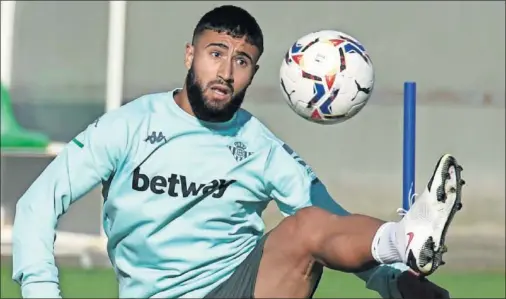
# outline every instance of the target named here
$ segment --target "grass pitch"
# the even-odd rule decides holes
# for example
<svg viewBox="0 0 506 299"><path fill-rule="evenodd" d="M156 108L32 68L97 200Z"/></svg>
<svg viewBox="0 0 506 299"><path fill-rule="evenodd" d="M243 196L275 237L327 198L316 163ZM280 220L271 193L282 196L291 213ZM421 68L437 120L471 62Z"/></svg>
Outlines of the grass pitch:
<svg viewBox="0 0 506 299"><path fill-rule="evenodd" d="M78 268L60 267L60 282L64 298L117 298L117 283L112 269L96 269L86 270ZM433 281L448 289L452 298L506 298L505 287L505 273L484 273L436 273L430 277ZM366 289L364 283L353 275L326 270L315 296L317 298L380 298L375 292ZM11 267L7 265L1 265L1 275L0 298L21 298L19 288L11 279Z"/></svg>

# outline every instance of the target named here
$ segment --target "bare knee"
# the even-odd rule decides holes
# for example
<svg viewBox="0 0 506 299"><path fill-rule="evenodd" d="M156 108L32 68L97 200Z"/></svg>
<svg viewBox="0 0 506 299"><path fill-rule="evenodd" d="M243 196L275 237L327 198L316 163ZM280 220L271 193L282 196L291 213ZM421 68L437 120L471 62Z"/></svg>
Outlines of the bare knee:
<svg viewBox="0 0 506 299"><path fill-rule="evenodd" d="M284 219L274 231L275 239L286 244L294 254L301 256L320 256L329 246L335 248L334 251L346 253L346 257L352 258L356 255L359 257L364 255L364 250L354 250L357 248L365 248L366 254L369 254L370 244L375 231L380 224L375 221L370 222L368 219L356 214L345 216L336 215L317 207L306 207L298 211L293 215Z"/></svg>
<svg viewBox="0 0 506 299"><path fill-rule="evenodd" d="M369 231L365 227L370 227L372 233L374 226L368 225L361 215L341 216L336 215L316 207L309 207L300 210L294 215L294 219L296 235L292 237L297 240L304 250L304 254L325 265L332 268L344 271L353 271L364 267L368 268L370 263L364 264L368 259L370 255L370 245L372 240L372 236L369 237L363 233Z"/></svg>
<svg viewBox="0 0 506 299"><path fill-rule="evenodd" d="M275 228L269 238L274 239L276 243L284 244L298 255L310 255L314 249L318 247L323 241L328 233L324 226L328 221L330 217L338 217L320 208L314 207L306 207L298 211L293 215L286 218Z"/></svg>
<svg viewBox="0 0 506 299"><path fill-rule="evenodd" d="M327 211L317 207L307 207L298 211L291 217L294 217L296 228L296 236L294 236L303 246L308 251L307 254L312 254L321 247L326 238L328 238L331 232L335 230L328 226L338 221L340 216L335 215L328 212Z"/></svg>

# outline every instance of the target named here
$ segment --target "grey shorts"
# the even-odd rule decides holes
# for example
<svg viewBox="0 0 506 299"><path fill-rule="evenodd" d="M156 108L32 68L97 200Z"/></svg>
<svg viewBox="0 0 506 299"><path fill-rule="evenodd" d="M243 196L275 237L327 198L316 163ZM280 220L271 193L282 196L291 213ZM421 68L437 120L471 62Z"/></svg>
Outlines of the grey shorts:
<svg viewBox="0 0 506 299"><path fill-rule="evenodd" d="M252 251L229 278L203 298L254 298L254 293L256 281L261 259L263 254L264 245L268 235L268 233L260 239L255 247Z"/></svg>

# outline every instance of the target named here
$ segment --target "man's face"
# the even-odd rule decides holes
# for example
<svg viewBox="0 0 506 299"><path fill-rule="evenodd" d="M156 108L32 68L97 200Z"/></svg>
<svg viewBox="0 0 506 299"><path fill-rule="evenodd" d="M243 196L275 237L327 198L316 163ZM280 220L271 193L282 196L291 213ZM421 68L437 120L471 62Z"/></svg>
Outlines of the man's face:
<svg viewBox="0 0 506 299"><path fill-rule="evenodd" d="M185 64L189 70L186 79L186 84L189 101L196 118L207 121L228 121L241 106L247 89L251 82L258 68L257 63L259 56L258 48L246 42L246 37L235 38L225 33L220 33L210 30L205 30L198 38L193 45L186 45Z"/></svg>

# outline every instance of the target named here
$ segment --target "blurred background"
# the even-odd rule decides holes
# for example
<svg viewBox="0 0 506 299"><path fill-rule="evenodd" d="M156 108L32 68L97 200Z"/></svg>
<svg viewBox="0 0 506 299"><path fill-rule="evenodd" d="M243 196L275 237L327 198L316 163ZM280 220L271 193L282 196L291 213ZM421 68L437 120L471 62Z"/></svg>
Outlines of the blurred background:
<svg viewBox="0 0 506 299"><path fill-rule="evenodd" d="M447 264L436 277L460 298L504 298L505 262L505 3L500 1L434 1L280 2L241 1L240 6L251 12L263 29L266 50L260 62L261 67L245 101L245 107L290 145L310 164L338 201L349 210L391 220L398 219L395 210L401 206L402 174L403 82L409 80L417 82L416 190L421 193L441 153L451 152L465 168L464 209L457 215L448 237L450 251L446 254ZM1 112L2 153L1 157L2 257L1 294L3 298L19 296L19 290L11 281L11 228L17 200L66 143L103 113L146 93L165 91L181 86L186 73L183 63L185 42L190 41L194 27L202 15L215 6L239 3L222 1L135 1L98 1L82 2L60 1L2 1L2 99ZM322 126L310 123L295 115L283 101L278 84L278 71L282 57L295 40L307 33L322 29L334 29L348 33L362 42L374 62L376 74L375 90L368 105L353 119L335 126ZM60 221L56 250L66 297L117 297L116 283L107 258L101 231L100 214L102 199L98 188L76 203ZM363 284L344 276L325 276L317 297L375 297L374 293L364 292ZM272 227L282 218L273 205L264 215L268 228ZM79 287L77 282L85 279L89 287Z"/></svg>

